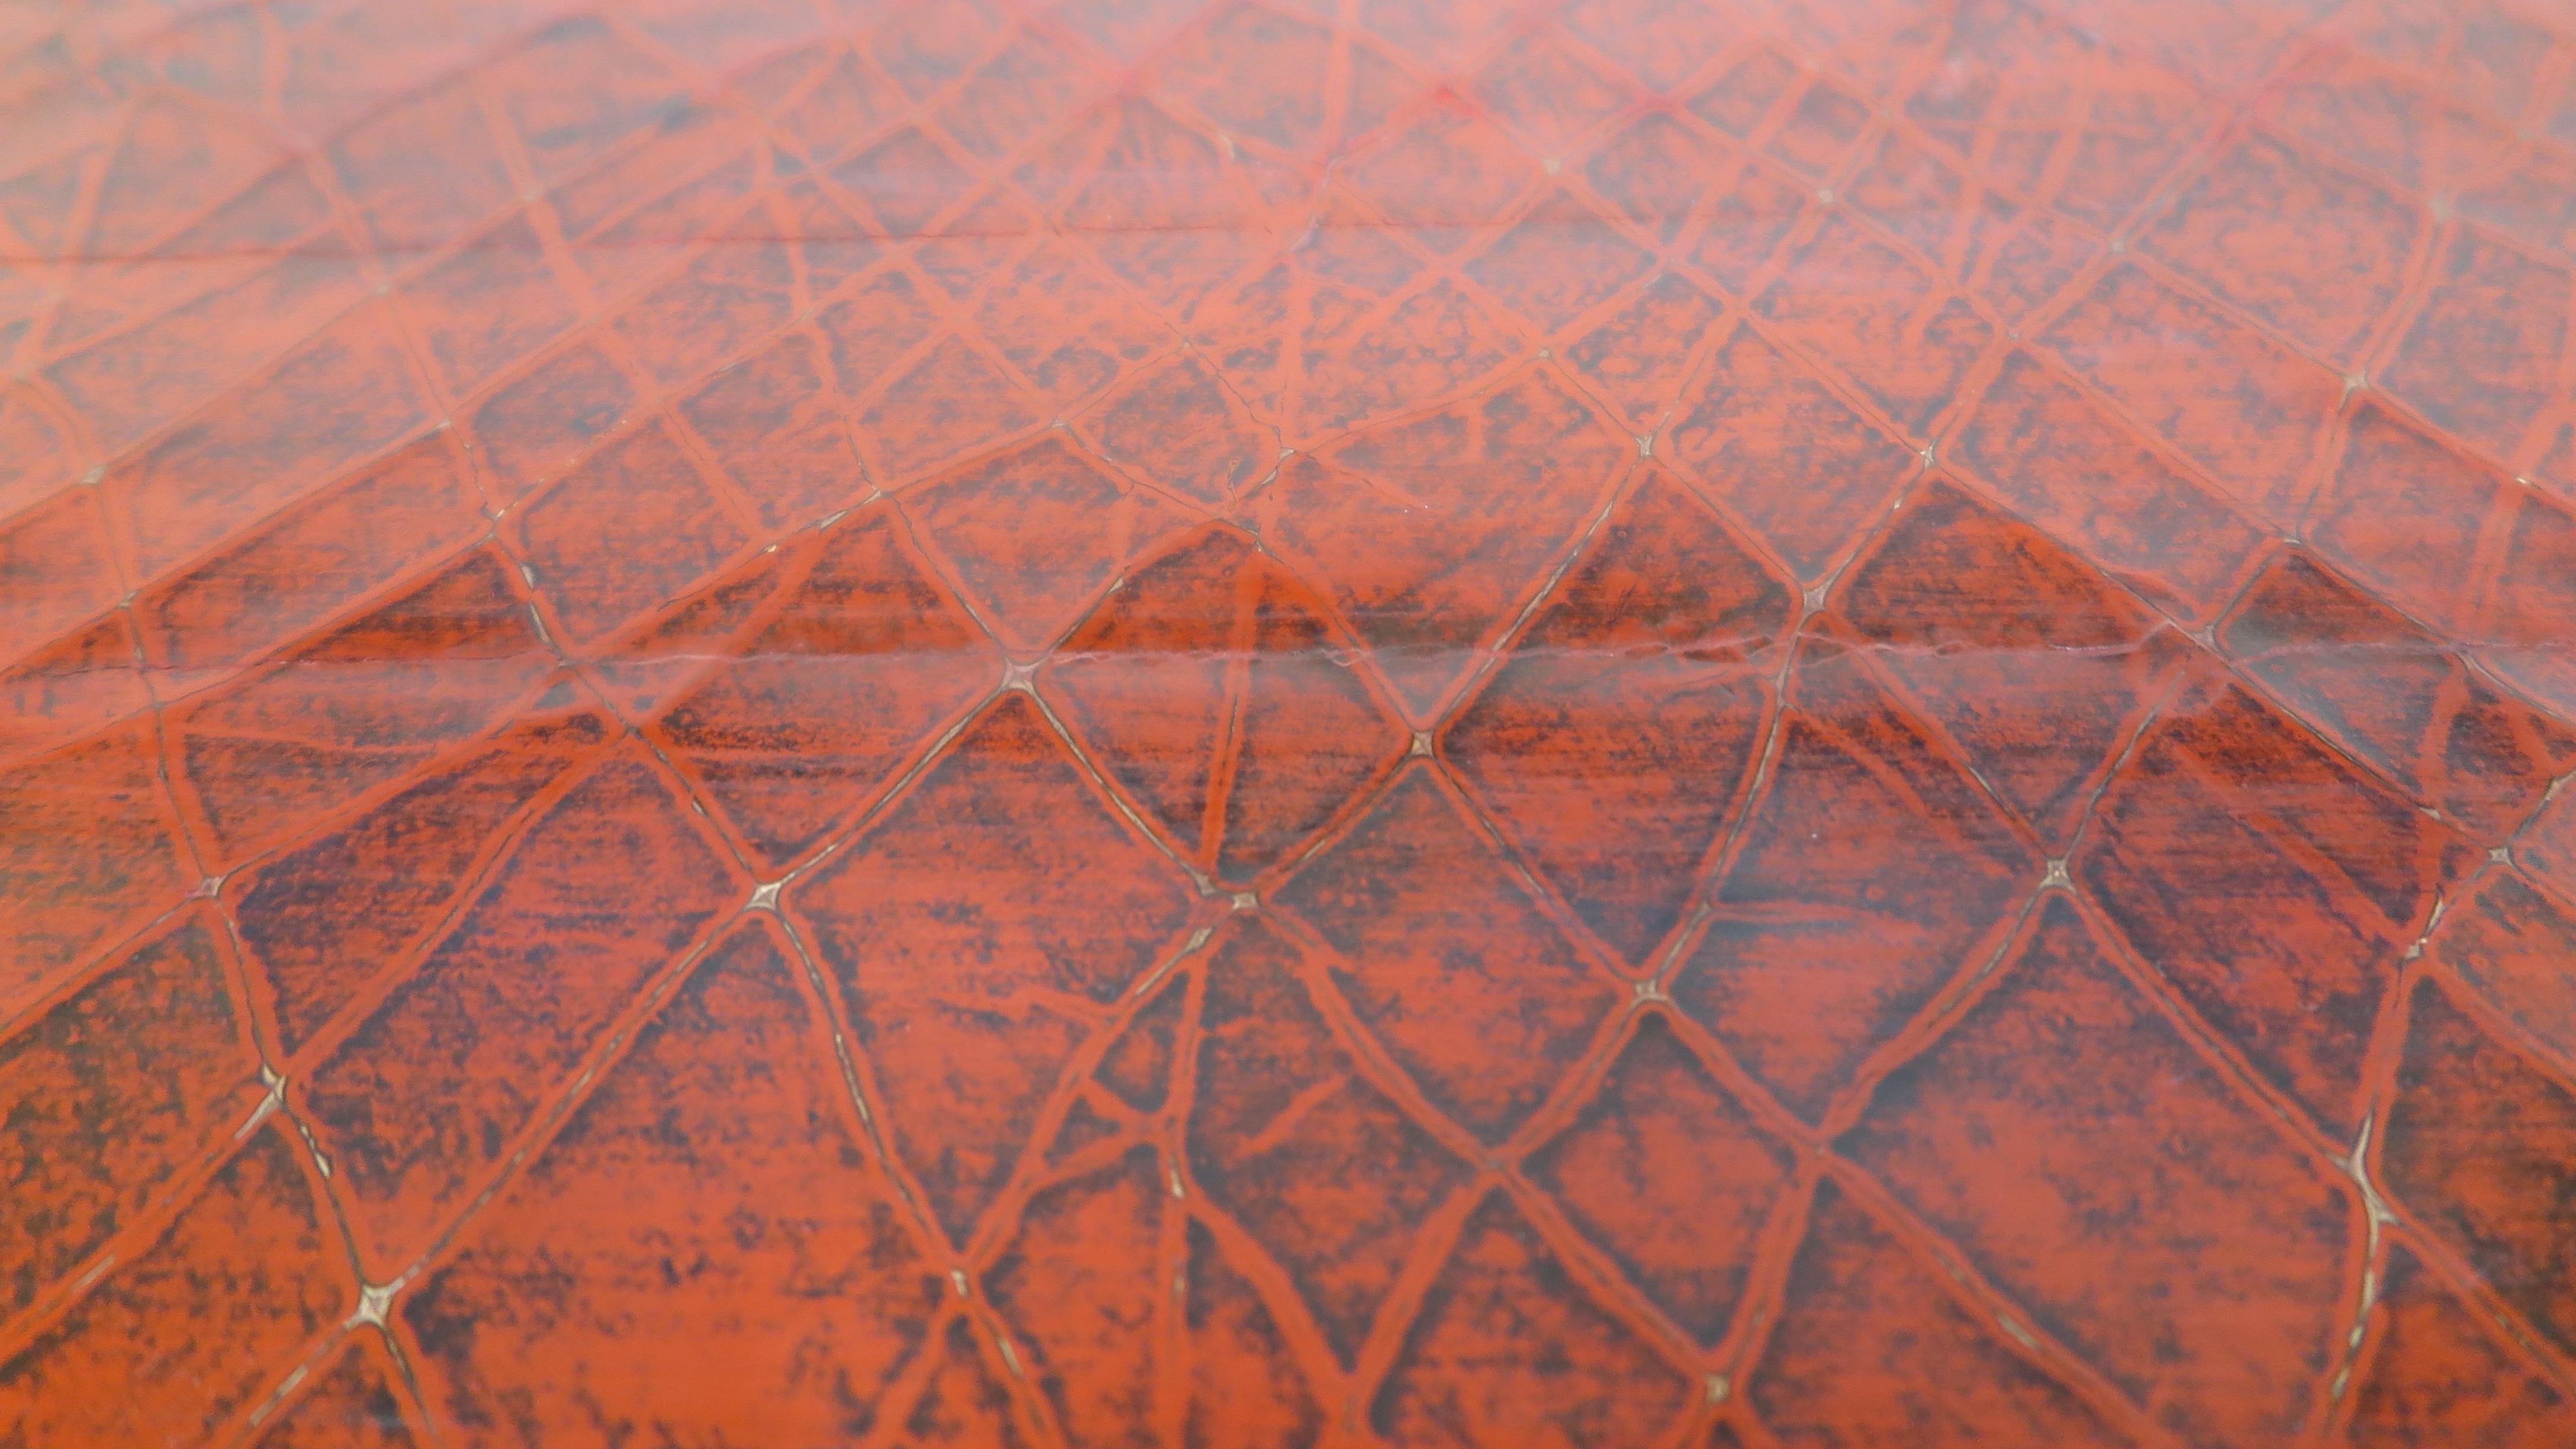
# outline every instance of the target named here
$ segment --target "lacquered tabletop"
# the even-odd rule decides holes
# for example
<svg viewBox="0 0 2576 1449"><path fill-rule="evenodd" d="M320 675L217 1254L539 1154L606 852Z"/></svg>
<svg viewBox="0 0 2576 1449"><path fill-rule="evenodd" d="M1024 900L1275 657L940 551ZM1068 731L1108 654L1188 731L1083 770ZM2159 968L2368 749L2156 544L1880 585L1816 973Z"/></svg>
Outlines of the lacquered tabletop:
<svg viewBox="0 0 2576 1449"><path fill-rule="evenodd" d="M2555 1449L2576 1442L2576 786L2576 12L2553 0L928 0L286 0L28 4L0 16L0 1445L1391 1449Z"/></svg>

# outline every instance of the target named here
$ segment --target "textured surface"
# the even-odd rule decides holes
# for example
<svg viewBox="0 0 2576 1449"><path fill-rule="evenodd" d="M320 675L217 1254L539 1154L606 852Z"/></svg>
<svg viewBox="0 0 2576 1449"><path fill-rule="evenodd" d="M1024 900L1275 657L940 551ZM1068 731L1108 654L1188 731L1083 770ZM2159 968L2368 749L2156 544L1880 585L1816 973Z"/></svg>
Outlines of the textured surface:
<svg viewBox="0 0 2576 1449"><path fill-rule="evenodd" d="M0 1445L1789 1449L2550 1449L2576 1442L2576 786L2576 15L2556 0L566 0L28 0L0 33Z"/></svg>

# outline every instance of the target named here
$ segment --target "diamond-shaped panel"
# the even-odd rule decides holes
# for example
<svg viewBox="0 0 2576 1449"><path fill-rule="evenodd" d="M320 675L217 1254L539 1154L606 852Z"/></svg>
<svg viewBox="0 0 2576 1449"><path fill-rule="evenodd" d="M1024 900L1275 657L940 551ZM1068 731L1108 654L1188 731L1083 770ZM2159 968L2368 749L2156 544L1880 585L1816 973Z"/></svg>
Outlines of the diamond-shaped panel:
<svg viewBox="0 0 2576 1449"><path fill-rule="evenodd" d="M1427 713L1473 661L1470 651L1503 626L1633 457L1552 370L1525 370L1509 384L1424 416L1368 431L1313 458L1291 461L1257 504L1264 534L1292 567L1319 579L1411 708Z"/></svg>
<svg viewBox="0 0 2576 1449"><path fill-rule="evenodd" d="M1367 814L1278 891L1278 901L1310 924L1340 954L1332 973L1358 1019L1372 1031L1442 1110L1488 1138L1505 1136L1549 1095L1564 1061L1595 1033L1609 998L1603 982L1434 770L1419 766L1404 773Z"/></svg>
<svg viewBox="0 0 2576 1449"><path fill-rule="evenodd" d="M1772 575L1670 476L1655 471L1613 509L1511 647L1507 660L1442 734L1441 746L1582 921L1630 961L1639 961L1675 927L1719 831L1748 784L1772 705L1770 682L1793 609L1789 587Z"/></svg>
<svg viewBox="0 0 2576 1449"><path fill-rule="evenodd" d="M2161 698L2180 649L2149 608L2123 593L2043 535L1999 515L1944 481L1912 496L1887 532L1854 565L1834 599L1834 612L1852 625L1921 712L1942 727L1980 773L2050 844L2066 841L2117 755Z"/></svg>
<svg viewBox="0 0 2576 1449"><path fill-rule="evenodd" d="M2333 1317L2348 1233L2358 1232L2357 1205L2322 1163L2303 1159L2293 1141L2239 1099L2150 997L2110 964L2089 925L2064 896L2050 896L1988 993L1950 1036L1881 1084L1870 1113L1841 1146L1874 1170L2052 1334L2070 1342L2171 1431L2215 1443L2275 1443L2297 1428L2338 1338Z"/></svg>
<svg viewBox="0 0 2576 1449"><path fill-rule="evenodd" d="M1792 1107L1817 1114L1868 1054L1895 1033L1961 969L1989 955L2011 908L2041 876L2038 857L1965 767L1871 677L1861 654L1810 644L1771 749L1767 782L1709 896L1712 918L1684 958L1672 995Z"/></svg>
<svg viewBox="0 0 2576 1449"><path fill-rule="evenodd" d="M1691 1054L1662 1016L1647 1016L1618 1058L1598 1095L1571 1130L1532 1159L1531 1174L1673 1319L1701 1341L1714 1343L1725 1334L1745 1291L1764 1226L1787 1183L1793 1159L1785 1143L1764 1130Z"/></svg>
<svg viewBox="0 0 2576 1449"><path fill-rule="evenodd" d="M2340 1135L2356 1120L2355 1092L2377 1015L2404 956L2425 930L2444 888L2474 854L2466 843L2237 685L2199 686L2174 703L2150 731L2095 813L2099 827L2074 868L2134 947L2269 1078ZM2285 898L2303 903L2296 915L2278 908Z"/></svg>
<svg viewBox="0 0 2576 1449"><path fill-rule="evenodd" d="M531 1439L583 1433L640 1433L723 1442L751 1434L822 1440L865 1428L873 1396L921 1345L941 1295L886 1177L869 1159L828 1048L775 930L748 923L711 951L518 1182L399 1302L399 1318L422 1354L430 1401L459 1421L480 1401L508 1402L511 1429ZM800 1299L828 1293L843 1309L826 1320L782 1324ZM609 1355L584 1346L630 1333L657 1352ZM756 1398L718 1386L759 1383ZM649 1194L629 1190L639 1178L660 1184Z"/></svg>
<svg viewBox="0 0 2576 1449"><path fill-rule="evenodd" d="M1232 530L1213 529L1194 535L1140 568L1066 643L1041 676L1109 773L1131 791L1201 867L1233 881L1259 874L1305 843L1368 781L1389 769L1406 748L1407 737L1313 594Z"/></svg>
<svg viewBox="0 0 2576 1449"><path fill-rule="evenodd" d="M1096 1026L1100 1012L1170 949L1189 906L1179 869L1123 822L1080 769L1028 694L1012 690L978 716L912 790L786 897L795 913L813 924L815 946L884 1093L897 1152L922 1182L942 1223L960 1240L1013 1170L1069 1058Z"/></svg>
<svg viewBox="0 0 2576 1449"><path fill-rule="evenodd" d="M2546 1338L2563 1349L2576 1339L2576 1296L2557 1267L2576 1252L2576 1238L2560 1208L2570 1177L2565 1145L2576 1131L2576 1094L2564 1077L2483 1027L2445 988L2428 980L2413 992L2405 1057L2380 1156L2380 1170L2397 1200L2421 1215L2427 1228L2459 1252Z"/></svg>
<svg viewBox="0 0 2576 1449"><path fill-rule="evenodd" d="M1593 1302L1509 1200L1496 1196L1479 1207L1423 1305L1422 1317L1373 1410L1372 1423L1396 1442L1477 1447L1508 1435L1509 1441L1554 1449L1604 1442L1647 1442L1662 1433L1690 1397L1691 1383L1631 1328Z"/></svg>
<svg viewBox="0 0 2576 1449"><path fill-rule="evenodd" d="M1966 1299L1830 1180L1819 1188L1791 1273L1790 1307L1767 1341L1747 1393L1762 1421L1789 1444L1837 1445L1953 1438L2029 1444L2116 1446L2132 1442L2094 1405L2020 1350L2009 1329L1985 1316L1984 1305Z"/></svg>

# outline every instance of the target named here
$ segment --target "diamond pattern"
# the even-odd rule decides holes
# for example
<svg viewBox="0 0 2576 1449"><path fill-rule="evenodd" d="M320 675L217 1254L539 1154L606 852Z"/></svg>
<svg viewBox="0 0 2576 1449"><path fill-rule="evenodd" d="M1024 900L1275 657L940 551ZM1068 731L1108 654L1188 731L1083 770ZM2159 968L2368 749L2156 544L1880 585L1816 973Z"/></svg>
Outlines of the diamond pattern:
<svg viewBox="0 0 2576 1449"><path fill-rule="evenodd" d="M1215 950L1201 1018L1204 1035L1187 1138L1193 1179L1283 1269L1335 1352L1355 1358L1369 1335L1371 1321L1407 1259L1408 1240L1465 1176L1437 1139L1375 1085L1317 1011L1296 952L1268 926L1235 927Z"/></svg>
<svg viewBox="0 0 2576 1449"><path fill-rule="evenodd" d="M18 764L0 775L0 822L5 822L7 874L0 876L12 923L0 997L20 1019L108 943L177 902L190 888L193 861L179 833L179 823L158 780L157 749L148 728L130 727Z"/></svg>
<svg viewBox="0 0 2576 1449"><path fill-rule="evenodd" d="M1789 622L1790 592L1679 485L1651 472L1610 514L1517 640L1507 661L1445 731L1442 746L1584 924L1630 961L1640 958L1677 925L1700 865L1749 780L1770 704L1769 665ZM1605 749L1601 731L1622 742Z"/></svg>
<svg viewBox="0 0 2576 1449"><path fill-rule="evenodd" d="M2501 674L2564 711L2576 692L2576 672L2564 644L2565 619L2576 618L2576 594L2558 572L2560 561L2576 555L2576 511L2454 448L2375 402L2355 412L2340 466L2319 492L2315 530L2322 552L2386 592L2393 602L2468 643ZM2474 527L2442 514L2472 505L2485 510ZM2481 570L2495 576L2494 584L2481 584Z"/></svg>
<svg viewBox="0 0 2576 1449"><path fill-rule="evenodd" d="M782 867L813 845L918 753L919 746L999 682L994 649L917 553L905 548L891 509L874 508L772 554L769 574L730 582L722 600L708 599L641 640L636 651L648 659L707 660L685 684L668 680L650 734L696 781L766 866Z"/></svg>
<svg viewBox="0 0 2576 1449"><path fill-rule="evenodd" d="M1602 1245L1664 1311L1702 1342L1721 1338L1745 1292L1759 1238L1793 1163L1786 1145L1765 1132L1680 1043L1666 1018L1647 1015L1576 1126L1532 1161L1532 1178L1550 1190L1587 1235Z"/></svg>
<svg viewBox="0 0 2576 1449"><path fill-rule="evenodd" d="M2330 363L2352 358L2396 300L2404 283L2408 255L2423 216L2370 179L2317 164L2269 136L2247 136L2197 178L2145 240L2145 247L2189 278L2239 306ZM2276 218L2299 217L2298 234L2342 249L2333 259L2316 258L2339 286L2321 289L2305 267L2312 254L2269 231Z"/></svg>
<svg viewBox="0 0 2576 1449"><path fill-rule="evenodd" d="M1471 652L1501 626L1629 464L1627 451L1556 373L1541 366L1485 396L1352 438L1310 458L1293 460L1256 506L1263 533L1289 565L1320 579L1416 716L1429 715L1471 661Z"/></svg>
<svg viewBox="0 0 2576 1449"><path fill-rule="evenodd" d="M1816 1116L1870 1051L1896 1033L1963 967L1989 958L2012 905L2040 874L2037 860L1972 774L1870 676L1863 655L1827 647L1803 660L1775 737L1764 796L1750 812L1709 897L1709 921L1671 988L1677 1003L1719 1036L1751 1072L1794 1108Z"/></svg>
<svg viewBox="0 0 2576 1449"><path fill-rule="evenodd" d="M1792 1265L1787 1311L1769 1339L1748 1391L1752 1401L1785 1443L1850 1445L1906 1439L2115 1446L2130 1441L2092 1405L2023 1355L2019 1343L1909 1252L1908 1246L1829 1182L1818 1192L1805 1241Z"/></svg>
<svg viewBox="0 0 2576 1449"><path fill-rule="evenodd" d="M1994 514L1965 492L1937 483L1916 496L1848 576L1834 604L1924 715L1957 742L1973 768L2049 842L2065 840L2086 800L2157 701L2177 650L2152 613L2036 531Z"/></svg>
<svg viewBox="0 0 2576 1449"><path fill-rule="evenodd" d="M1467 1446L1489 1444L1504 1436L1550 1449L1602 1442L1642 1442L1657 1436L1689 1399L1689 1381L1618 1321L1587 1300L1566 1270L1507 1201L1496 1197L1478 1209L1424 1305L1421 1321L1374 1408L1373 1425L1395 1442Z"/></svg>
<svg viewBox="0 0 2576 1449"><path fill-rule="evenodd" d="M1758 306L1788 342L1811 351L1850 379L1868 400L1910 438L1923 436L1933 416L1950 400L1975 357L1993 340L1993 326L1962 298L1947 294L1906 257L1864 233L1842 210L1828 210Z"/></svg>
<svg viewBox="0 0 2576 1449"><path fill-rule="evenodd" d="M1710 355L1704 371L1682 390L1665 438L1677 463L1751 526L1807 581L1826 575L1916 462L1854 409L1849 399L1807 372L1775 345L1747 327L1734 332ZM1774 469L1800 480L1795 498L1778 489Z"/></svg>
<svg viewBox="0 0 2576 1449"><path fill-rule="evenodd" d="M1132 1442L1150 1433L1156 1367L1148 1329L1157 1316L1156 1268L1161 1190L1153 1151L1140 1147L1089 1176L1050 1186L1030 1202L1018 1242L986 1277L987 1292L1004 1316L1034 1325L1024 1332L1034 1376L1069 1436L1077 1442Z"/></svg>
<svg viewBox="0 0 2576 1449"><path fill-rule="evenodd" d="M0 1048L0 1100L7 1101L9 1178L35 1207L0 1266L7 1311L22 1311L110 1240L134 1217L167 1197L180 1175L217 1148L255 1101L255 1060L245 1048L225 984L215 929L202 911L192 911Z"/></svg>
<svg viewBox="0 0 2576 1449"><path fill-rule="evenodd" d="M2398 1199L2422 1214L2429 1228L2449 1240L2543 1336L2562 1348L2576 1339L2576 1305L2560 1267L2576 1249L2557 1203L2563 1201L2568 1175L2561 1146L2576 1129L2576 1094L2524 1053L2482 1027L2442 986L2428 981L2417 988L2410 1003L2408 1041L2380 1168ZM2435 1119L2425 1109L2439 1092L2450 1109Z"/></svg>
<svg viewBox="0 0 2576 1449"><path fill-rule="evenodd" d="M2297 518L2320 427L2343 393L2343 383L2332 371L2165 284L2138 265L2114 269L2063 317L2046 340L2078 376L2100 388L2108 400L2200 467L2229 495L2261 518Z"/></svg>
<svg viewBox="0 0 2576 1449"><path fill-rule="evenodd" d="M2138 746L2130 769L2104 798L2097 818L2102 829L2075 868L2104 898L2106 915L2264 1074L2340 1134L2354 1124L2353 1090L2385 994L2403 956L2426 930L2445 882L2464 869L2469 847L2236 686L2217 693L2196 691L2177 703ZM2302 898L2310 907L2293 925L2280 920L2274 901Z"/></svg>
<svg viewBox="0 0 2576 1449"><path fill-rule="evenodd" d="M2492 839L2512 833L2558 778L2576 764L2576 739L2561 722L2515 697L2416 624L2300 553L2285 553L2260 578L2219 631L2223 649L2305 720L2467 829Z"/></svg>
<svg viewBox="0 0 2576 1449"><path fill-rule="evenodd" d="M1976 1266L2029 1303L2036 1328L2071 1341L2173 1432L2214 1442L2270 1442L2297 1425L2329 1352L2336 1281L2357 1206L2342 1183L2236 1098L2149 995L2114 966L2076 906L2052 895L1997 978L1952 1036L1890 1077L1845 1148L1962 1247ZM2073 1255L2100 1256L2099 1267L2077 1276L2057 1267Z"/></svg>
<svg viewBox="0 0 2576 1449"><path fill-rule="evenodd" d="M1012 1172L1070 1057L1101 1024L1100 1013L1166 952L1188 909L1177 869L1112 812L1029 695L1013 690L976 717L937 767L858 839L797 886L789 902L810 924L814 949L839 989L856 1039L870 1054L897 1140L949 1233L961 1239ZM1048 812L1044 829L1026 829L1032 806Z"/></svg>
<svg viewBox="0 0 2576 1449"><path fill-rule="evenodd" d="M989 628L1014 651L1037 652L1055 640L1117 576L1120 566L1181 520L1156 495L1128 485L1058 437L1049 437L933 480L906 495L907 511L921 523L929 547L945 557Z"/></svg>
<svg viewBox="0 0 2576 1449"><path fill-rule="evenodd" d="M129 1433L183 1437L209 1417L227 1417L252 1408L268 1391L272 1367L300 1356L347 1311L338 1243L329 1242L316 1176L283 1127L254 1132L175 1219L165 1219L128 1239L134 1257L126 1269L18 1348L0 1369L0 1420L22 1439L54 1441L109 1440Z"/></svg>
<svg viewBox="0 0 2576 1449"><path fill-rule="evenodd" d="M2163 454L2057 369L2030 352L2014 352L2006 361L1955 445L1956 460L1990 495L2083 553L2131 589L2186 619L2207 620L2239 593L2266 542L2265 531L2216 486ZM2125 500L2119 508L2102 507L2105 485L2116 478Z"/></svg>
<svg viewBox="0 0 2576 1449"><path fill-rule="evenodd" d="M2576 996L2560 966L2576 939L2576 914L2548 891L2536 889L2515 873L2500 873L2481 881L2457 911L2426 942L2427 950L2496 1011L2545 1050L2576 1060Z"/></svg>
<svg viewBox="0 0 2576 1449"><path fill-rule="evenodd" d="M1406 771L1373 809L1279 891L1278 902L1311 924L1340 957L1331 970L1356 1016L1410 1069L1434 1103L1485 1136L1501 1137L1539 1105L1557 1074L1546 1067L1594 1034L1607 1003L1605 984L1472 821L1464 801L1428 767Z"/></svg>
<svg viewBox="0 0 2576 1449"><path fill-rule="evenodd" d="M1235 531L1212 529L1192 536L1124 581L1120 594L1075 632L1044 671L1045 683L1122 782L1202 868L1233 881L1255 876L1301 846L1373 778L1390 771L1408 741L1317 597Z"/></svg>
<svg viewBox="0 0 2576 1449"><path fill-rule="evenodd" d="M2576 1188L2576 373L2576 26L2529 4L1275 0L37 6L0 36L0 1185L0 1443L1177 1446L2542 1445L2576 1434Z"/></svg>
<svg viewBox="0 0 2576 1449"><path fill-rule="evenodd" d="M2543 1375L2534 1371L2511 1341L2501 1337L2456 1290L2438 1280L2419 1258L2400 1247L2390 1252L2378 1337L2355 1388L2346 1441L2357 1447L2447 1441L2465 1444L2535 1442L2576 1427L2576 1406Z"/></svg>
<svg viewBox="0 0 2576 1449"><path fill-rule="evenodd" d="M480 547L361 615L213 689L184 700L167 718L181 794L217 861L236 861L299 821L506 725L516 712L548 702L557 661L509 561L496 550Z"/></svg>
<svg viewBox="0 0 2576 1449"><path fill-rule="evenodd" d="M500 1203L431 1268L403 1308L403 1324L425 1362L425 1390L446 1422L473 1421L478 1403L508 1404L494 1430L536 1440L560 1433L646 1434L720 1442L770 1433L813 1442L866 1429L883 1382L923 1345L942 1288L907 1234L891 1183L868 1162L823 1036L774 929L751 922L713 949ZM752 1405L712 1390L737 1375L799 1387ZM794 1303L821 1299L842 1309L825 1322L780 1331ZM631 1333L662 1348L656 1357L602 1354L594 1344ZM650 1195L628 1191L639 1178L665 1185Z"/></svg>
<svg viewBox="0 0 2576 1449"><path fill-rule="evenodd" d="M540 1116L547 1083L571 1076L654 976L701 937L735 890L721 855L641 750L609 753L551 803L444 936L357 1021L315 1048L320 1060L294 1088L354 1200L362 1259L391 1269L412 1260L506 1158L511 1140ZM670 874L671 887L639 897L620 878L585 872L584 861L614 859L647 876ZM509 944L532 930L558 942L554 950L531 957ZM478 1029L461 1037L445 1028L451 1019L471 1019Z"/></svg>

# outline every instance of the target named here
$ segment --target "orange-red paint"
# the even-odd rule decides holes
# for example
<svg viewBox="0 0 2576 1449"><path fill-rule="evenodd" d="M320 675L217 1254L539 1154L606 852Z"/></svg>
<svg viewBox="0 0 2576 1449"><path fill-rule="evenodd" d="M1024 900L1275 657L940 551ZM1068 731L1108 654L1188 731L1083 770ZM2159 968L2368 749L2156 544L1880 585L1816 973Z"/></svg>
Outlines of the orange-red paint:
<svg viewBox="0 0 2576 1449"><path fill-rule="evenodd" d="M0 19L0 1446L1042 1449L2557 1449L2576 1427L2576 17L2541 0L66 0Z"/></svg>

